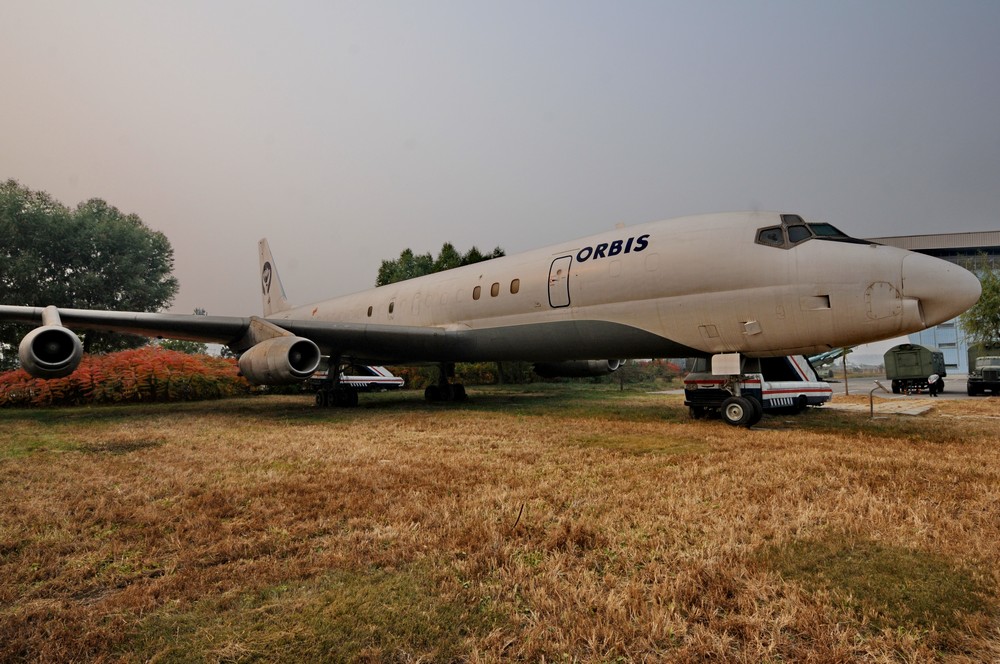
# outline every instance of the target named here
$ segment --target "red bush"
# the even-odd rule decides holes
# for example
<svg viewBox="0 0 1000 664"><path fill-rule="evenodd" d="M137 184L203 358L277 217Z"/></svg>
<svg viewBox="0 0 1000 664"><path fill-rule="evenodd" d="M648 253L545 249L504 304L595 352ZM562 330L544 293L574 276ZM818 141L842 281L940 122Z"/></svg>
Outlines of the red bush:
<svg viewBox="0 0 1000 664"><path fill-rule="evenodd" d="M191 355L154 346L146 347L103 355L86 355L75 372L65 378L45 380L32 378L21 369L0 374L0 406L43 406L191 400L218 398L250 393L250 384L239 376L235 360L199 355Z"/></svg>

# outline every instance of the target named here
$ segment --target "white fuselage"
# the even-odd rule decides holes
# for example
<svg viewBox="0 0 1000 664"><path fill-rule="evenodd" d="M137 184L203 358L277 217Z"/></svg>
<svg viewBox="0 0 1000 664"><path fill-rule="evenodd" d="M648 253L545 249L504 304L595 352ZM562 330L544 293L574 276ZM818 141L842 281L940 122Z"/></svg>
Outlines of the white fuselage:
<svg viewBox="0 0 1000 664"><path fill-rule="evenodd" d="M309 320L379 326L420 327L474 333L480 353L465 349L450 359L573 359L606 349L612 357L648 357L662 339L663 357L682 350L704 354L735 352L759 356L805 354L899 336L948 320L973 304L978 297L979 282L968 272L947 262L888 246L814 238L787 248L759 243L759 229L781 225L780 214L754 212L696 216L622 228L578 240L467 266L275 313L267 320ZM500 338L518 338L516 348Z"/></svg>

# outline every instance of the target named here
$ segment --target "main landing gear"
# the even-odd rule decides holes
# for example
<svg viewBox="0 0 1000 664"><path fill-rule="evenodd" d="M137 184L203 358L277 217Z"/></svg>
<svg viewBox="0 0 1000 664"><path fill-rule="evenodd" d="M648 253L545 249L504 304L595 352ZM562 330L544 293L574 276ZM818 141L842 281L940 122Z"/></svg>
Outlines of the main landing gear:
<svg viewBox="0 0 1000 664"><path fill-rule="evenodd" d="M354 388L341 386L335 387L325 385L316 391L316 405L319 407L356 407L358 404L358 392Z"/></svg>
<svg viewBox="0 0 1000 664"><path fill-rule="evenodd" d="M464 385L460 383L450 383L448 379L454 377L454 364L440 364L439 383L425 387L425 400L429 402L463 402L467 400L467 397Z"/></svg>
<svg viewBox="0 0 1000 664"><path fill-rule="evenodd" d="M315 399L317 407L356 407L358 403L358 390L351 386L341 384L340 379L341 370L339 358L331 357L328 363L327 379L322 381L317 388Z"/></svg>

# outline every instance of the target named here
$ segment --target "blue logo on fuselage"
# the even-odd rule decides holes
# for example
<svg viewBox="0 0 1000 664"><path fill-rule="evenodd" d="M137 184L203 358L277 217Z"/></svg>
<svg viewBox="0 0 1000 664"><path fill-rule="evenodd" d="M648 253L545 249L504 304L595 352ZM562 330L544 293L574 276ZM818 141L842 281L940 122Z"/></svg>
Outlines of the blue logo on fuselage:
<svg viewBox="0 0 1000 664"><path fill-rule="evenodd" d="M584 262L590 259L597 259L635 252L642 252L648 245L649 234L644 234L637 237L630 237L625 240L618 239L608 243L600 243L593 247L589 246L582 248L577 254L575 259L579 262Z"/></svg>

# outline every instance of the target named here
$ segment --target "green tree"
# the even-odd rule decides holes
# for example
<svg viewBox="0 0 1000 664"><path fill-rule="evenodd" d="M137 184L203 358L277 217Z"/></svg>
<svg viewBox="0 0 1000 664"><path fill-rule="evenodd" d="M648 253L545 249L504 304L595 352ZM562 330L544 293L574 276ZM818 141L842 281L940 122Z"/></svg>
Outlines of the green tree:
<svg viewBox="0 0 1000 664"><path fill-rule="evenodd" d="M971 268L978 276L982 285L982 294L977 303L960 317L961 326L967 335L976 343L993 344L1000 344L1000 268L985 257L981 257Z"/></svg>
<svg viewBox="0 0 1000 664"><path fill-rule="evenodd" d="M207 354L208 350L207 344L200 342L171 339L165 339L158 342L159 346L165 349L192 355L203 355Z"/></svg>
<svg viewBox="0 0 1000 664"><path fill-rule="evenodd" d="M411 249L407 248L401 252L399 258L395 260L383 260L379 269L376 284L380 286L410 279L433 272L434 260L430 253L419 255L415 255Z"/></svg>
<svg viewBox="0 0 1000 664"><path fill-rule="evenodd" d="M460 254L451 242L445 242L436 258L429 253L416 256L409 247L401 252L399 258L392 260L383 260L378 271L376 286L382 286L466 265L504 256L506 252L498 246L490 254L484 254L474 246L464 254ZM412 387L428 384L432 379L429 371L406 371L407 384ZM518 379L525 371L526 363L505 363L513 375L507 382L522 382ZM497 363L495 376L502 380L508 377L501 363ZM466 372L472 370L466 367Z"/></svg>
<svg viewBox="0 0 1000 664"><path fill-rule="evenodd" d="M71 210L44 192L32 191L12 179L0 184L0 296L4 304L74 308L156 311L168 305L177 290L177 280L172 276L173 251L165 235L147 228L136 214L125 214L101 199L90 199ZM101 352L142 345L144 338L85 331L83 337L87 352ZM10 368L17 353L12 351L28 328L22 325L4 324L0 326L0 343L9 346L1 361Z"/></svg>
<svg viewBox="0 0 1000 664"><path fill-rule="evenodd" d="M453 244L447 242L443 244L438 255L433 264L433 272L438 272L458 267L462 265L463 256L456 250Z"/></svg>
<svg viewBox="0 0 1000 664"><path fill-rule="evenodd" d="M397 259L391 260L383 260L380 266L375 286L381 286L462 266L504 256L505 252L498 246L490 254L483 254L474 246L464 254L460 254L451 243L445 242L436 258L429 253L417 255L409 248L402 251Z"/></svg>
<svg viewBox="0 0 1000 664"><path fill-rule="evenodd" d="M208 354L208 345L202 342L173 339L161 339L156 344L165 349L192 355L204 355ZM205 316L208 312L203 308L198 307L193 310L194 315Z"/></svg>

